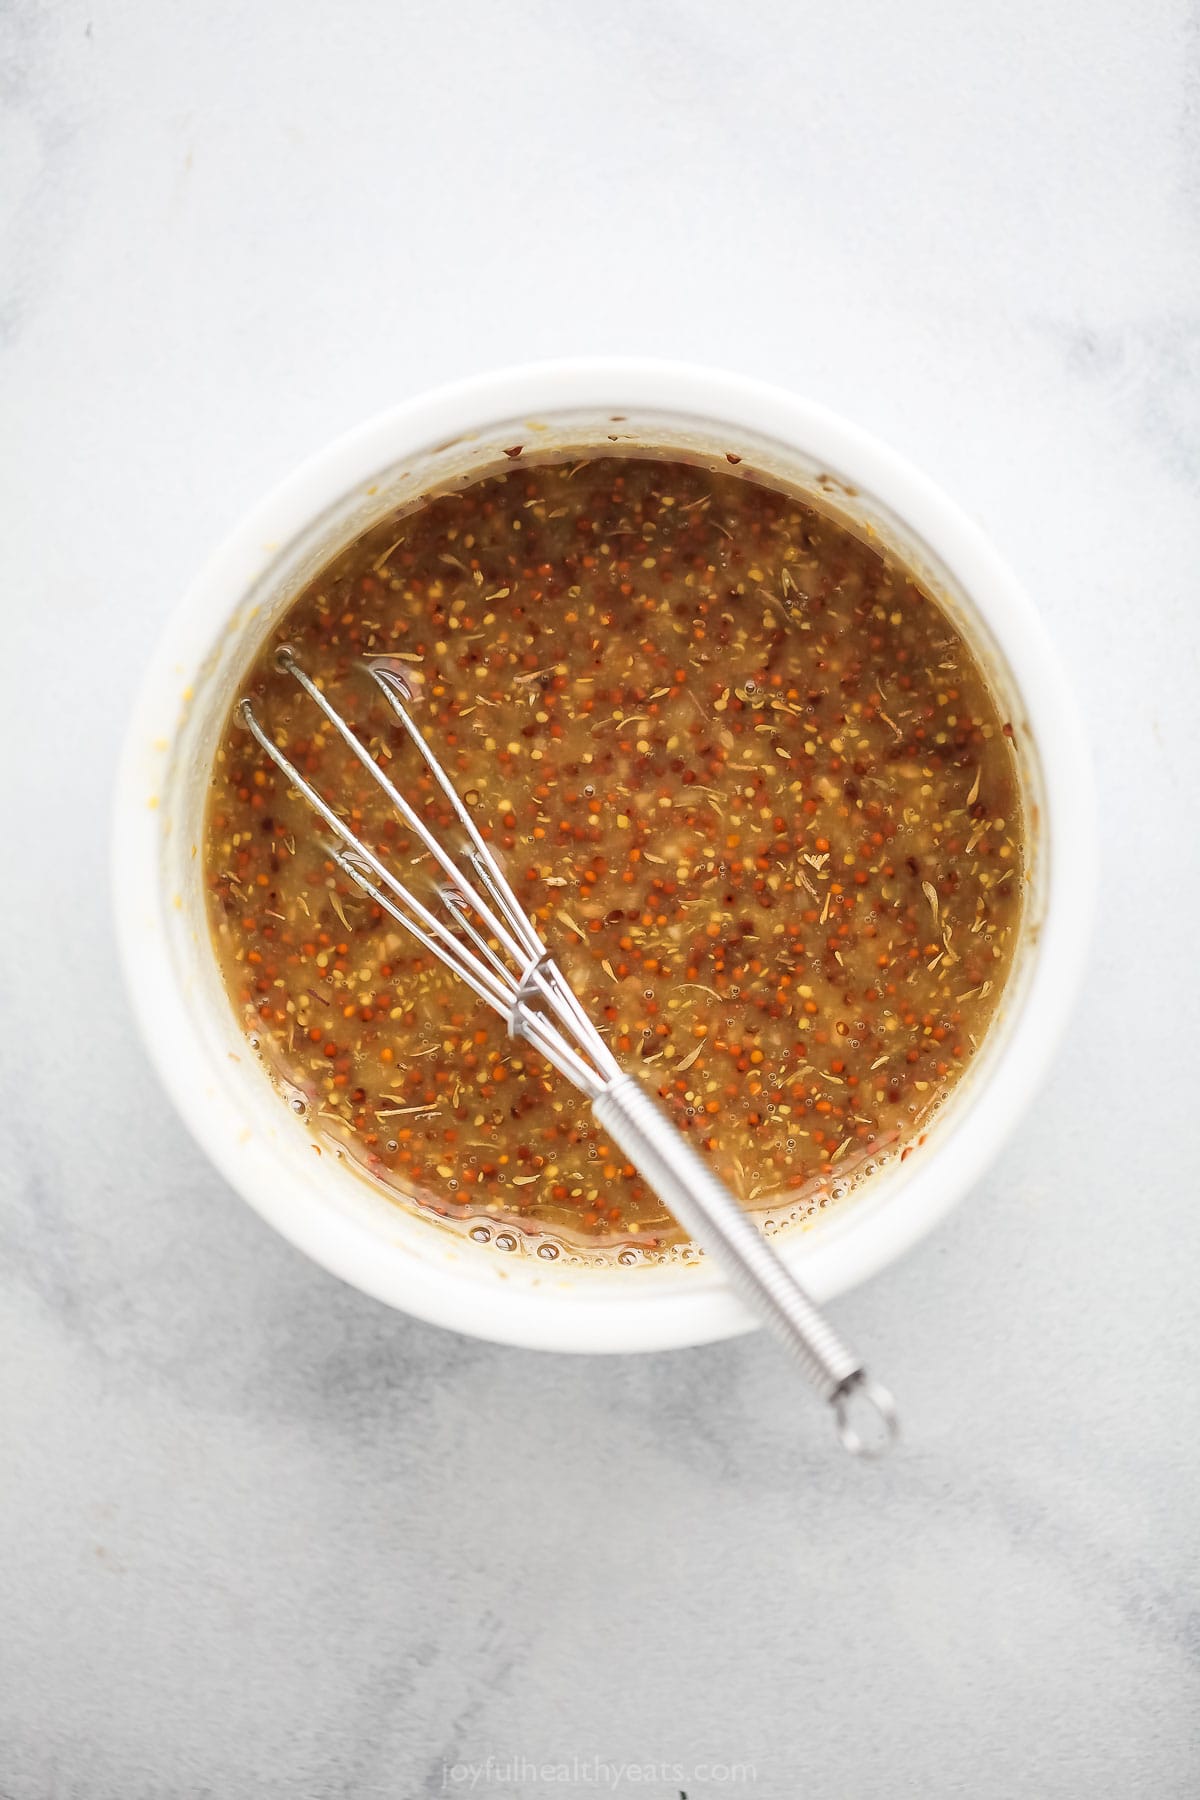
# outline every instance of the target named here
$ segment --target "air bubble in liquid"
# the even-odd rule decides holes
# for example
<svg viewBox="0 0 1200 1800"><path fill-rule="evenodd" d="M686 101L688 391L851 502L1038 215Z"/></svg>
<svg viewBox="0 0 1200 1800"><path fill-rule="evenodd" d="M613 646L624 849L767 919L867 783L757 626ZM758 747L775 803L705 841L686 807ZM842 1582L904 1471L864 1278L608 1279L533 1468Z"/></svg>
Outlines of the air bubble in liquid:
<svg viewBox="0 0 1200 1800"><path fill-rule="evenodd" d="M471 1238L476 1241L482 1243L490 1242L491 1233L486 1226L478 1225L471 1229L470 1234Z"/></svg>
<svg viewBox="0 0 1200 1800"><path fill-rule="evenodd" d="M557 1246L548 1242L540 1245L537 1251L537 1255L544 1260L556 1260L560 1254Z"/></svg>
<svg viewBox="0 0 1200 1800"><path fill-rule="evenodd" d="M504 1251L512 1251L516 1249L517 1243L515 1237L508 1233L502 1233L497 1235L494 1241L497 1249Z"/></svg>

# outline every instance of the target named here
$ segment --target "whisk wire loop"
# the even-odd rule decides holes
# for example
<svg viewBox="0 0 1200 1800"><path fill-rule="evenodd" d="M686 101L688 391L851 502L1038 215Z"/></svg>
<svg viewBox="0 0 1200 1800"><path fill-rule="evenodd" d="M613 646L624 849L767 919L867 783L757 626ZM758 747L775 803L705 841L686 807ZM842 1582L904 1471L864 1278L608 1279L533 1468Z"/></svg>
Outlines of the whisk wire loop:
<svg viewBox="0 0 1200 1800"><path fill-rule="evenodd" d="M434 912L356 832L263 728L248 700L241 701L240 718L263 750L336 837L328 852L338 868L390 916L465 981L471 989L562 1073L593 1099L622 1071L521 907L498 862L390 682L368 667L412 741L421 745L428 765L470 839L465 858L476 877L475 883L308 674L285 647L278 655L279 666L295 678L432 858L446 881L436 891L449 920Z"/></svg>

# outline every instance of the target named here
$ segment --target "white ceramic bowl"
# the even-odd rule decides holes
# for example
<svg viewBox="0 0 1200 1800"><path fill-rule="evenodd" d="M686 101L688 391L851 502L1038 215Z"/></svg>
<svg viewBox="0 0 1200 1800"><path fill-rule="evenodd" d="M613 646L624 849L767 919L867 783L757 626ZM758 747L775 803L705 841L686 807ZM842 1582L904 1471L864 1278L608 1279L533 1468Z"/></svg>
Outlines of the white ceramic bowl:
<svg viewBox="0 0 1200 1800"><path fill-rule="evenodd" d="M839 1205L774 1240L819 1301L864 1280L920 1239L977 1180L1043 1079L1081 970L1093 887L1094 835L1088 763L1070 694L1039 620L1022 590L980 531L935 487L892 451L822 408L743 377L651 361L588 361L532 366L467 381L403 404L363 425L306 462L249 515L209 563L166 628L137 703L120 769L115 817L115 913L125 974L143 1033L164 1085L199 1142L232 1185L285 1237L347 1282L419 1317L502 1342L575 1351L626 1351L695 1344L745 1330L752 1322L708 1262L600 1270L484 1247L389 1202L366 1178L314 1147L245 1045L210 950L199 855L207 772L229 706L250 659L296 591L333 553L377 517L441 482L504 462L503 449L601 448L643 444L707 454L732 451L891 544L927 582L973 645L1015 730L1032 851L1022 941L1001 1011L979 1055L913 1155L887 1165Z"/></svg>

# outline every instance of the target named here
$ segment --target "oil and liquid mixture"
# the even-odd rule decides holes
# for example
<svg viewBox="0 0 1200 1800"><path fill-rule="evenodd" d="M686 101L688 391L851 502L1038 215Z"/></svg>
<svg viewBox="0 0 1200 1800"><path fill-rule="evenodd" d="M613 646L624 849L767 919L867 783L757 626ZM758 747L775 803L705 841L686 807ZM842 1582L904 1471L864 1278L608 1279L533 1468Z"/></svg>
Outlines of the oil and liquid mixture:
<svg viewBox="0 0 1200 1800"><path fill-rule="evenodd" d="M416 692L414 712L551 950L622 1062L642 1073L748 1206L774 1222L812 1210L912 1144L982 1042L1012 959L1021 914L1023 828L1011 735L965 642L906 569L822 511L746 475L650 457L595 456L508 468L382 521L337 557L296 599L243 683L265 728L367 842L416 879L418 846L368 777L274 656L285 642L406 792L444 826L445 808L362 664L388 658ZM351 1157L401 1203L426 1208L502 1248L651 1260L682 1240L659 1201L598 1131L586 1101L334 867L317 821L232 714L215 760L204 851L214 937L232 1001L271 1076L326 1150Z"/></svg>

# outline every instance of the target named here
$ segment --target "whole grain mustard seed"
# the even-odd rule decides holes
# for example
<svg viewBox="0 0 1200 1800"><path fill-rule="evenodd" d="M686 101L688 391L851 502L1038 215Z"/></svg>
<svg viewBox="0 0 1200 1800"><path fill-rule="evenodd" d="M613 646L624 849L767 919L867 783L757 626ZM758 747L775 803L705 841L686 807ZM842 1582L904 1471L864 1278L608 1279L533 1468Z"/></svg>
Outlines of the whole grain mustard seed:
<svg viewBox="0 0 1200 1800"><path fill-rule="evenodd" d="M891 1156L907 1154L983 1039L1008 973L1020 919L1024 831L1011 737L964 642L910 573L821 512L755 478L662 459L594 457L528 466L515 446L504 470L375 525L308 584L256 661L244 686L264 724L370 844L413 877L422 865L401 820L273 658L285 641L377 757L448 836L446 810L360 664L390 657L417 691L416 713L541 932L619 1057L651 1082L747 1205L773 1222L828 1202ZM526 1242L549 1259L578 1248L624 1261L650 1258L681 1242L675 1223L593 1122L587 1103L336 869L307 810L231 715L214 766L204 850L213 932L228 988L251 1045L321 1146L351 1158L400 1203L426 1208L506 1253Z"/></svg>

